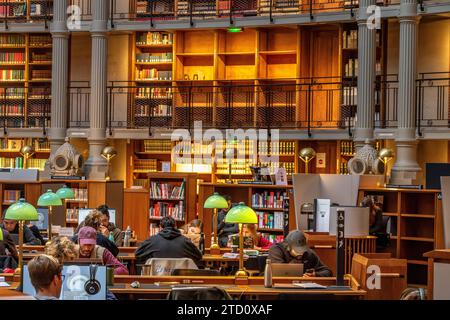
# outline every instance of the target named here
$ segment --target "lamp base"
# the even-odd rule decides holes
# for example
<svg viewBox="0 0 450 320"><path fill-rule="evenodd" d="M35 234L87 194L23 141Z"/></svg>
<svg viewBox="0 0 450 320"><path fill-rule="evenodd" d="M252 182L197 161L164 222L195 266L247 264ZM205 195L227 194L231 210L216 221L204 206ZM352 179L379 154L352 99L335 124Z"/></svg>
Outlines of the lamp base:
<svg viewBox="0 0 450 320"><path fill-rule="evenodd" d="M248 274L246 270L242 269L241 269L237 271L235 275L235 277L248 277Z"/></svg>

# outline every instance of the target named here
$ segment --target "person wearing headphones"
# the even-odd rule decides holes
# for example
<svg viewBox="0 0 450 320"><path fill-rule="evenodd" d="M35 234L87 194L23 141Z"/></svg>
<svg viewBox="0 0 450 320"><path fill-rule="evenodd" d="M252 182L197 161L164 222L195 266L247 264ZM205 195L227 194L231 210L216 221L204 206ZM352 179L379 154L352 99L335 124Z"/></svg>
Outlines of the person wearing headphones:
<svg viewBox="0 0 450 320"><path fill-rule="evenodd" d="M56 258L45 254L34 257L27 265L31 282L36 291L36 295L34 297L38 300L59 300L63 281L62 271L63 267Z"/></svg>

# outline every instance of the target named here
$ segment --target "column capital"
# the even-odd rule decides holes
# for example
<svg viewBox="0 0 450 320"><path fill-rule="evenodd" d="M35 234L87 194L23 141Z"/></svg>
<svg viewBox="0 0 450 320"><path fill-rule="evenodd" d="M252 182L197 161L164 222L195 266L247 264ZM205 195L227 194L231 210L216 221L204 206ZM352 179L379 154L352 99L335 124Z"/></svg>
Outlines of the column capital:
<svg viewBox="0 0 450 320"><path fill-rule="evenodd" d="M53 31L51 32L52 38L57 39L55 38L62 39L67 39L67 41L70 37L70 32L66 31Z"/></svg>
<svg viewBox="0 0 450 320"><path fill-rule="evenodd" d="M376 0L360 0L359 3L359 7L357 16L357 20L358 24L366 22L367 24L368 19L375 13L373 12L367 12L368 8L372 6L376 6Z"/></svg>

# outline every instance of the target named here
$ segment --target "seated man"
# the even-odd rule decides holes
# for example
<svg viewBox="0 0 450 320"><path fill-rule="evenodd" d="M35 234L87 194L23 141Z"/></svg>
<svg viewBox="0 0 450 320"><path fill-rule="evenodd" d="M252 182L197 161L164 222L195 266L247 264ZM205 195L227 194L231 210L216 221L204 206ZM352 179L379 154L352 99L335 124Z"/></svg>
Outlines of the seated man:
<svg viewBox="0 0 450 320"><path fill-rule="evenodd" d="M182 236L181 232L176 227L175 220L171 217L162 217L160 224L161 230L158 234L151 237L143 242L136 251L135 256L136 254L137 263L144 264L149 258L190 258L197 264L201 261L202 255L200 251L191 240L186 237Z"/></svg>
<svg viewBox="0 0 450 320"><path fill-rule="evenodd" d="M40 255L33 258L28 264L30 280L36 291L35 299L39 300L59 300L63 281L62 272L63 266L53 257L46 255Z"/></svg>
<svg viewBox="0 0 450 320"><path fill-rule="evenodd" d="M102 213L96 210L94 210L87 215L83 223L83 227L88 226L94 228L97 232L97 240L96 244L109 250L115 258L118 254L119 250L115 243L107 238L104 233L106 228L101 228L102 222L101 223L102 217ZM72 241L76 243L78 238L78 234L82 227L81 228L77 228L75 236L72 237Z"/></svg>
<svg viewBox="0 0 450 320"><path fill-rule="evenodd" d="M75 250L77 258L98 259L102 259L103 264L109 266L114 266L114 275L128 275L129 273L126 267L116 258L112 254L109 250L96 244L97 242L97 233L95 229L91 227L86 226L86 227L81 228L78 234L78 239L79 245L75 246Z"/></svg>
<svg viewBox="0 0 450 320"><path fill-rule="evenodd" d="M40 240L35 237L32 232L28 227L24 225L23 230L23 241L24 245L41 245L41 244ZM3 225L0 225L0 229L2 227L8 231L11 235L14 234L18 235L19 233L19 229L18 222L15 220L10 220L4 219L3 221Z"/></svg>
<svg viewBox="0 0 450 320"><path fill-rule="evenodd" d="M3 269L15 269L17 266L18 254L13 240L8 231L0 228L0 273L3 272Z"/></svg>
<svg viewBox="0 0 450 320"><path fill-rule="evenodd" d="M282 243L275 244L270 248L268 258L273 263L303 263L305 272L304 276L321 277L332 277L332 271L325 265L321 261L317 254L307 246L305 236L302 231L296 230L290 232Z"/></svg>

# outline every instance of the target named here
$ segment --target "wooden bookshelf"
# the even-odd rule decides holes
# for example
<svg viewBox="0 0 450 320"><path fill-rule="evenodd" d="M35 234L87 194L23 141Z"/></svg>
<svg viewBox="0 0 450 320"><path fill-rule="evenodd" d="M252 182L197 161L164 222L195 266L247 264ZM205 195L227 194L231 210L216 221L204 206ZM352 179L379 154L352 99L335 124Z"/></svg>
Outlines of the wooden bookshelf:
<svg viewBox="0 0 450 320"><path fill-rule="evenodd" d="M52 39L50 34L37 33L23 34L10 34L2 33L0 37L0 99L1 113L7 117L7 126L18 127L50 127L51 86L52 58Z"/></svg>
<svg viewBox="0 0 450 320"><path fill-rule="evenodd" d="M437 249L443 248L442 204L438 196L440 190L418 190L374 188L372 189L359 189L358 201L361 201L363 197L369 195L374 196L377 201L382 203L382 209L385 214L391 217L391 237L390 245L385 251L392 253L393 257L407 259L408 267L408 283L413 284L419 284L423 286L427 284L427 260L422 254Z"/></svg>
<svg viewBox="0 0 450 320"><path fill-rule="evenodd" d="M1 2L0 9L0 17L3 18L7 16L9 20L15 20L19 21L24 20L31 21L37 21L45 19L51 19L53 12L53 0L15 0L9 1L5 0Z"/></svg>
<svg viewBox="0 0 450 320"><path fill-rule="evenodd" d="M27 182L5 181L0 181L0 194L1 212L0 216L2 217L9 206L21 198L25 198L27 202L33 205L33 206L37 206L37 201L40 195L40 184L37 182Z"/></svg>
<svg viewBox="0 0 450 320"><path fill-rule="evenodd" d="M28 159L27 166L28 169L38 169L42 171L45 167L45 163L49 156L50 152L50 146L48 140L45 138L28 138L22 139L0 138L0 168L13 168L20 169L24 167L23 157L20 153L20 149L25 145L33 146L35 150L34 155Z"/></svg>
<svg viewBox="0 0 450 320"><path fill-rule="evenodd" d="M41 182L41 191L42 193L50 189L54 192L65 185L74 190L76 198L65 201L64 206L56 207L53 209L54 215L53 220L55 225L58 225L77 228L78 224L78 209L89 208L94 209L101 205L105 204L112 209L116 209L116 225L123 230L123 218L124 198L123 193L124 185L123 181L78 180L49 180Z"/></svg>
<svg viewBox="0 0 450 320"><path fill-rule="evenodd" d="M252 194L264 192L282 193L286 193L287 196L281 208L276 210L283 213L282 228L270 228L262 227L258 228L260 232L266 235L279 236L285 235L291 230L295 229L295 210L293 197L291 193L292 186L259 185L239 184L199 183L198 206L198 217L203 221L205 236L205 246L209 247L211 243L212 225L212 210L203 208L204 203L209 196L216 192L222 195L229 195L232 199L232 203L244 202L248 206L254 207L252 201ZM254 208L255 211L265 214L273 214L273 208Z"/></svg>

